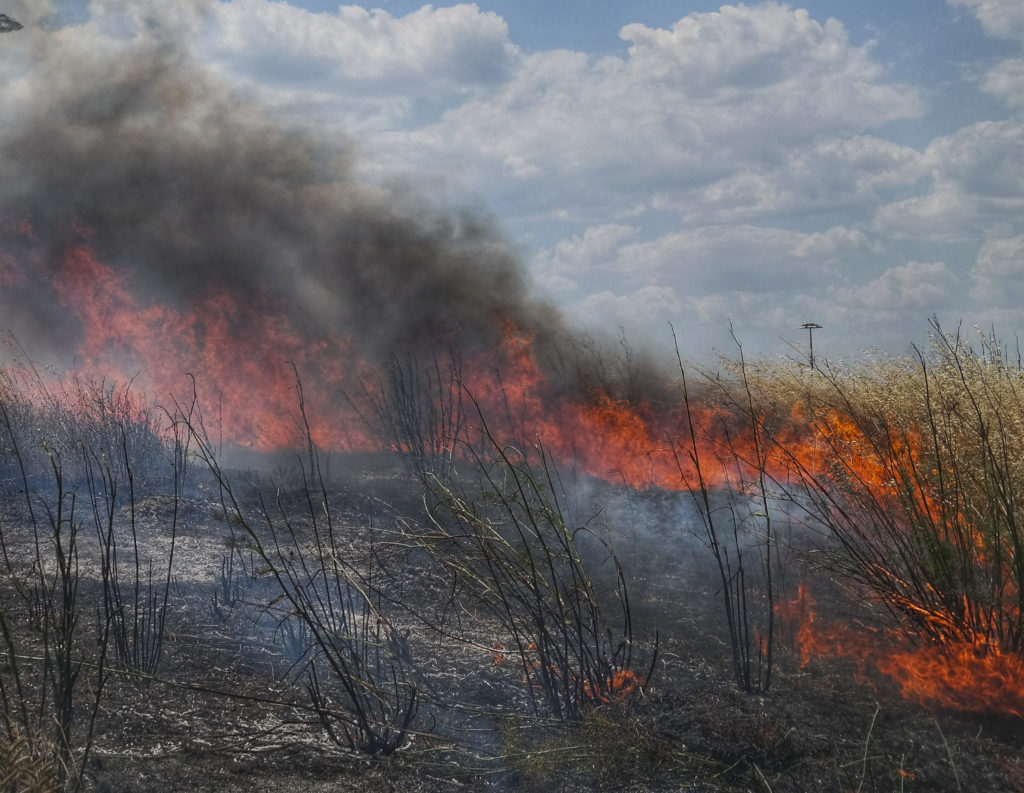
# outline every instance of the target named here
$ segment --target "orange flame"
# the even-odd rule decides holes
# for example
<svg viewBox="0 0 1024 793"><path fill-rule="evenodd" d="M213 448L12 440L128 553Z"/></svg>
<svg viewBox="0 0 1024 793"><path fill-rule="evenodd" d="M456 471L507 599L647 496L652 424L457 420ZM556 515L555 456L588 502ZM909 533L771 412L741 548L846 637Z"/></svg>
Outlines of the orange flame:
<svg viewBox="0 0 1024 793"><path fill-rule="evenodd" d="M609 705L623 705L643 684L643 679L630 669L618 670L611 676L602 681L600 685L596 685L590 681L583 681L583 694L589 700Z"/></svg>
<svg viewBox="0 0 1024 793"><path fill-rule="evenodd" d="M582 679L581 686L583 698L593 704L624 706L631 697L645 685L644 677L629 669L617 669L602 680ZM503 662L505 653L501 644L492 646L494 657L493 666ZM527 664L535 670L540 670L542 666L539 660L528 661L524 658L523 663L528 672ZM554 676L561 678L562 670L550 665L544 668ZM538 649L534 642L526 648L526 652L534 652ZM579 682L579 677L570 677L573 683ZM523 678L526 683L530 683L530 675Z"/></svg>
<svg viewBox="0 0 1024 793"><path fill-rule="evenodd" d="M1024 718L1024 662L1015 655L1003 652L994 647L965 641L932 642L911 646L907 636L888 631L862 629L858 630L842 623L822 621L815 611L813 598L805 586L800 586L796 598L780 605L777 614L793 627L794 641L804 667L817 657L831 658L842 657L852 659L858 664L860 682L872 683L870 671L880 672L899 686L902 697L926 706L970 712L997 713Z"/></svg>
<svg viewBox="0 0 1024 793"><path fill-rule="evenodd" d="M346 339L305 340L273 306L241 306L229 290L213 288L201 301L184 311L161 305L142 305L130 290L127 276L98 261L88 246L81 244L66 248L53 282L59 299L76 315L82 326L79 369L93 376L124 381L137 371L136 384L154 399L180 398L188 384L184 374L192 373L203 405L217 407L218 431L229 441L264 451L301 446L302 428L294 417L298 401L292 363L298 371L317 371L313 391L306 395L311 404L308 415L314 440L322 446L362 450L376 448L376 442L366 437L332 392L356 370Z"/></svg>

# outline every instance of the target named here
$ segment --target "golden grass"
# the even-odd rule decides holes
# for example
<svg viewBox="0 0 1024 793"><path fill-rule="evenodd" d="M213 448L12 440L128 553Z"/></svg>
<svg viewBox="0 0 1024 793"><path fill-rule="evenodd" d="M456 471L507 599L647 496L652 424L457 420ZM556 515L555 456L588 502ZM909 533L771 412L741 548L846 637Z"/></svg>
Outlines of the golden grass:
<svg viewBox="0 0 1024 793"><path fill-rule="evenodd" d="M825 364L811 367L790 362L745 363L737 381L716 381L733 406L751 405L768 444L771 473L780 495L830 542L834 567L861 585L902 618L904 625L925 638L946 643L967 643L1024 656L1024 375L989 337L982 336L973 348L958 336L945 335L936 324L931 346L904 357L881 355L846 366Z"/></svg>

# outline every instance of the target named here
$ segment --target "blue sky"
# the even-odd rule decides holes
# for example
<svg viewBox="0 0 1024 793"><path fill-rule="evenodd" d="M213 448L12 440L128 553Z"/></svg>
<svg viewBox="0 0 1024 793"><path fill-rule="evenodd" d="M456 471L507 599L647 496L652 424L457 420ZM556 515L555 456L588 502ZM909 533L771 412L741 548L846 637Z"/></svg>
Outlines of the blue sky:
<svg viewBox="0 0 1024 793"><path fill-rule="evenodd" d="M932 314L948 325L993 327L1012 344L1024 327L1024 4L1017 0L874 0L722 5L713 2L496 0L427 6L405 0L341 6L322 0L186 0L156 13L142 0L93 0L89 4L8 0L7 12L27 23L63 6L65 19L81 22L67 32L95 46L145 30L147 14L186 31L196 59L288 120L355 145L358 175L370 183L404 181L440 206L474 206L496 218L541 292L581 323L667 344L672 322L687 354L701 356L727 347L730 321L749 350L768 355L791 353L787 340L802 342L801 323L818 321L815 349L833 357L854 357L876 347L899 353L925 338Z"/></svg>

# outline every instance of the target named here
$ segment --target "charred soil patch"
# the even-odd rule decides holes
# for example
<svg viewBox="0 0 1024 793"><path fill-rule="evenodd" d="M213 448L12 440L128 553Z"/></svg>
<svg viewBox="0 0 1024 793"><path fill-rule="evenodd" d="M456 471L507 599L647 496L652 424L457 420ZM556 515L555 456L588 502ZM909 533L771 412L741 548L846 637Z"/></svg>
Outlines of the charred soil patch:
<svg viewBox="0 0 1024 793"><path fill-rule="evenodd" d="M712 579L696 563L661 576L643 566L645 554L637 554L635 609L642 623L659 626L660 648L652 681L627 705L595 702L572 724L532 714L524 672L498 649L509 641L488 613L457 603L430 559L404 543L399 519L416 509L416 484L394 469L341 479L328 493L340 542L354 565L383 565L388 601L381 606L402 642L420 702L417 717L394 755L370 757L331 741L311 700L304 666L311 640L278 608L280 591L219 497L200 489L178 502L175 547L160 663L155 671L124 670L111 655L81 789L125 793L155 790L224 793L257 789L287 791L445 791L453 789L680 791L1021 791L1023 721L923 710L898 699L893 686L845 662L815 661L801 668L799 655L780 648L775 683L767 693L742 694L733 678ZM45 653L24 597L21 563L31 563L35 538L22 502L11 497L6 504L2 531L12 567L3 580L2 595L26 690L42 684L35 672ZM169 545L171 499L153 496L134 504L134 523L142 557L162 558ZM82 614L95 610L102 594L96 542L83 531L79 555ZM267 481L258 479L237 491L250 507L267 506ZM277 484L271 490L282 506L298 508L306 497L303 488ZM77 714L87 713L93 702L87 666L78 682ZM297 520L294 530L301 538L314 530Z"/></svg>

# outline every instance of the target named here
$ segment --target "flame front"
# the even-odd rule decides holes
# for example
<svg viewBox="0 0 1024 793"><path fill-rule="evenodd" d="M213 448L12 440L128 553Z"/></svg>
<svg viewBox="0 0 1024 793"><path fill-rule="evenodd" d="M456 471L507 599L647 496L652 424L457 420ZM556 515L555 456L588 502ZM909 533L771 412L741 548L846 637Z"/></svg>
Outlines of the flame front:
<svg viewBox="0 0 1024 793"><path fill-rule="evenodd" d="M537 358L535 331L498 314L493 318L498 345L489 349L449 335L444 342L467 349L454 386L472 397L481 416L510 443L540 444L552 459L601 480L638 489L744 488L762 474L768 481L796 492L828 494L817 506L827 523L845 510L854 523L867 515L886 518L870 528L858 553L881 553L858 570L865 588L902 615L904 632L889 638L889 650L878 652L878 637L823 623L807 609L798 633L805 662L812 655L849 655L894 679L906 697L941 706L1022 714L1024 708L1018 550L1013 536L970 513L978 507L952 497L949 482L964 474L941 450L930 450L920 427L876 417L869 423L836 405L812 406L801 400L772 408L702 394L687 402L628 397L606 384L579 385L553 375ZM320 446L343 452L395 449L394 440L376 435L353 396L373 397L386 376L379 363L361 357L360 340L325 329L313 336L272 293L237 294L228 283L212 283L192 301L174 306L141 298L132 270L106 265L94 250L88 230L80 227L53 263L3 253L0 270L1 282L50 294L80 327L73 373L133 384L153 402L186 398L193 382L207 419L226 441L264 451L299 448L306 431L297 410L299 381L312 439ZM469 420L448 444L469 443L479 424ZM628 692L637 684L626 678L603 682L604 692ZM967 565L964 570L928 569L949 557ZM32 240L30 224L14 224L8 233ZM855 543L860 529L846 527Z"/></svg>

